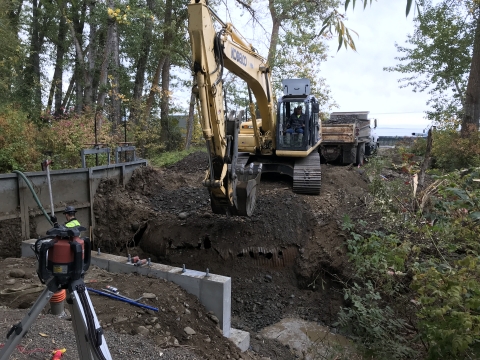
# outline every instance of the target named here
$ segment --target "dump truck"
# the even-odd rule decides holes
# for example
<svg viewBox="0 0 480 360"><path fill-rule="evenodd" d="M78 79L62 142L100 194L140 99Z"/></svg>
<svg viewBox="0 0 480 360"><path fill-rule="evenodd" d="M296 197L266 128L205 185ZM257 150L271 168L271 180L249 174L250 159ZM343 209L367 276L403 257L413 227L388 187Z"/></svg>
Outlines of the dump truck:
<svg viewBox="0 0 480 360"><path fill-rule="evenodd" d="M365 156L371 155L378 148L376 136L372 133L371 119L368 118L369 111L359 111L357 112L333 112L327 120L322 121L322 142L320 151L323 159L327 162L339 161L344 164L363 164ZM377 121L374 119L373 129L377 127Z"/></svg>

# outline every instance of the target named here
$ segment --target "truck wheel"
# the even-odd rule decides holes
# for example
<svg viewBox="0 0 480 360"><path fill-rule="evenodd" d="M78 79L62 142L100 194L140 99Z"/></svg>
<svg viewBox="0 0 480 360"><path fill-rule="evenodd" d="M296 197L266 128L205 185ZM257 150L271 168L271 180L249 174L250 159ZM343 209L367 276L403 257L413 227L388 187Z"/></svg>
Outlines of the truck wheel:
<svg viewBox="0 0 480 360"><path fill-rule="evenodd" d="M356 161L357 165L363 165L364 161L365 151L365 145L364 143L357 145L357 152Z"/></svg>
<svg viewBox="0 0 480 360"><path fill-rule="evenodd" d="M368 144L366 145L365 146L365 156L369 156L372 155L373 151L372 152L373 146L369 144Z"/></svg>

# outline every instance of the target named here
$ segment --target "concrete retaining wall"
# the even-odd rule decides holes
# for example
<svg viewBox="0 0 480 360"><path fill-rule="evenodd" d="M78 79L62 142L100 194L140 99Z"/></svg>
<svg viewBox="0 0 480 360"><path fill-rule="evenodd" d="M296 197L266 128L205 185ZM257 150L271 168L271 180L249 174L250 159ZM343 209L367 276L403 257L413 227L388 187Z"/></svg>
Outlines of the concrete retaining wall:
<svg viewBox="0 0 480 360"><path fill-rule="evenodd" d="M125 185L131 177L133 172L136 168L147 164L146 159L129 162L81 169L55 170L50 172L53 196L54 210L58 217L59 221L63 222L62 211L66 205L73 205L78 209L77 217L82 225L88 228L95 225L95 220L93 212L93 200L99 184L104 179L114 179L117 183ZM20 219L21 235L22 240L30 239L46 232L51 226L39 209L33 197L24 180L16 174L0 174L0 233L3 233L2 228L8 226L12 219ZM50 204L46 172L27 172L25 174L32 184L44 208L50 213ZM12 242L17 239L5 239ZM0 247L3 248L1 242Z"/></svg>

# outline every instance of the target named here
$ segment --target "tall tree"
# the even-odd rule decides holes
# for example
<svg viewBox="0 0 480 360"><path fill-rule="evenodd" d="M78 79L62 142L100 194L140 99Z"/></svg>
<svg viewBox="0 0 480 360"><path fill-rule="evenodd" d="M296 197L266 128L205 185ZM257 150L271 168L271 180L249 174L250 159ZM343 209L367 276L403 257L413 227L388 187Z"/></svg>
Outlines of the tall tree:
<svg viewBox="0 0 480 360"><path fill-rule="evenodd" d="M424 1L421 13L415 19L415 29L413 34L408 36L407 41L408 46L401 46L396 44L397 50L403 55L396 58L401 63L393 67L384 68L388 71L395 71L409 75L399 80L402 87L412 87L414 92L428 91L431 97L428 102L434 109L427 112L427 117L441 125L442 119L461 118L465 101L465 95L468 78L468 71L472 58L472 51L474 36L474 22L470 18L465 16L467 10L461 2L453 4L442 3L434 5L429 1Z"/></svg>
<svg viewBox="0 0 480 360"><path fill-rule="evenodd" d="M471 62L470 71L465 97L464 106L464 113L462 121L462 135L466 137L470 133L479 130L480 114L480 4L477 4L475 9L473 11L473 15L476 23L472 58Z"/></svg>
<svg viewBox="0 0 480 360"><path fill-rule="evenodd" d="M161 135L160 139L163 143L167 143L169 136L168 137L169 119L168 120L169 112L170 90L170 72L171 62L170 51L172 44L174 35L173 30L173 23L172 19L173 11L173 0L166 0L165 5L165 9L164 26L165 28L163 36L163 48L165 52L165 58L162 69L162 85L160 103L161 129Z"/></svg>
<svg viewBox="0 0 480 360"><path fill-rule="evenodd" d="M465 137L474 132L479 131L480 115L480 0L460 0L456 1L448 0L444 0L440 2L449 6L461 5L465 6L469 11L465 14L472 17L474 23L473 32L474 41L469 73L463 106L463 113L461 119L461 134ZM354 48L354 44L343 21L343 15L334 10L324 22L321 33L328 32L338 34L339 44L339 50L342 44ZM422 7L426 4L430 4L430 0L406 0L406 15L408 16L414 4L417 8L419 13L419 19L421 20ZM372 0L362 0L365 8L369 1L371 5ZM351 1L345 0L345 9L347 9ZM355 5L355 0L353 0L353 8Z"/></svg>

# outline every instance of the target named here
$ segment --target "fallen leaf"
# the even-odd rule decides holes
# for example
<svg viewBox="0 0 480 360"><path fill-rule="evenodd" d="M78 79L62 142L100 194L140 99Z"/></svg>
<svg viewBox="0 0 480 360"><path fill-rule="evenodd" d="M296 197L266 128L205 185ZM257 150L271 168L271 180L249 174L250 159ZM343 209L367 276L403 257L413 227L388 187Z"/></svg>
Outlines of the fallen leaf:
<svg viewBox="0 0 480 360"><path fill-rule="evenodd" d="M44 333L40 333L38 334L43 337L47 337L50 336Z"/></svg>

